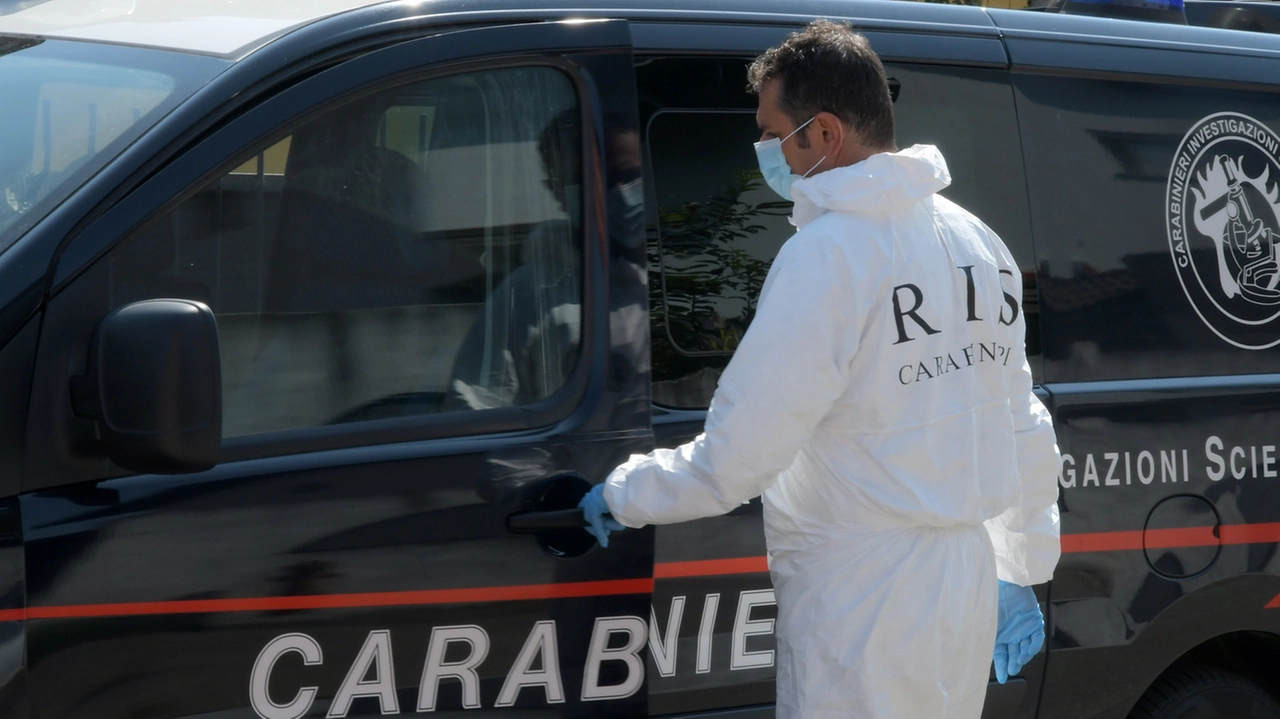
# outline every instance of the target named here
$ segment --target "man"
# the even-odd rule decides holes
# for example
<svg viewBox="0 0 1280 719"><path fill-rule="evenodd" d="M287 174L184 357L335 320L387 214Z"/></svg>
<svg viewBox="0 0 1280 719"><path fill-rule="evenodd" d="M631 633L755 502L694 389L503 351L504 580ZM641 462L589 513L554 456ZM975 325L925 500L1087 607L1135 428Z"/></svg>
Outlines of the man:
<svg viewBox="0 0 1280 719"><path fill-rule="evenodd" d="M749 68L751 87L759 96L757 151L765 179L780 195L793 197L796 234L781 248L762 290L758 313L720 381L702 435L683 447L633 457L583 499L584 512L603 545L610 529L683 521L727 512L761 494L771 572L779 609L777 683L778 717L854 717L884 719L979 718L995 643L999 642L997 672L1017 671L1043 644L1043 622L1030 585L1048 581L1058 558L1057 451L1050 416L1034 395L1025 354L1019 269L1000 239L976 218L936 193L950 184L945 161L932 145L896 151L889 90L882 66L864 38L843 25L819 20L760 57Z"/></svg>
<svg viewBox="0 0 1280 719"><path fill-rule="evenodd" d="M581 333L579 265L582 224L582 197L580 173L581 124L579 107L574 106L553 116L540 131L537 145L544 185L563 215L536 223L522 244L519 255L490 250L485 261L497 276L507 275L488 293L484 309L476 315L458 351L451 375L451 396L446 400L445 409L481 409L526 405L546 398L565 383L574 366Z"/></svg>

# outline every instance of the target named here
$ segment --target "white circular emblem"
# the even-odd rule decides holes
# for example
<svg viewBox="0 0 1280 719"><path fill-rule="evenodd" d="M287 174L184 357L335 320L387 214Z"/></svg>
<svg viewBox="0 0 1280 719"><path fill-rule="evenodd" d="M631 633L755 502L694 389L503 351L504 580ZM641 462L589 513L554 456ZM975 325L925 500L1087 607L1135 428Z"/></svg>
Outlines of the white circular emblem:
<svg viewBox="0 0 1280 719"><path fill-rule="evenodd" d="M1166 197L1166 222L1171 253L1179 279L1190 302L1206 325L1228 343L1246 349L1264 349L1280 344L1280 138L1259 121L1241 114L1223 111L1196 122L1179 144L1171 166Z"/></svg>

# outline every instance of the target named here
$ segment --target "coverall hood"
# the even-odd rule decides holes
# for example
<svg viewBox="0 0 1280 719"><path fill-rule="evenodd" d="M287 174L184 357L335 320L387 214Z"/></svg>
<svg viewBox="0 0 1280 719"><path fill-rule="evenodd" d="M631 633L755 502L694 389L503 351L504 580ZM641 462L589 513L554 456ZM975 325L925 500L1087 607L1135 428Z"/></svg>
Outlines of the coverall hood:
<svg viewBox="0 0 1280 719"><path fill-rule="evenodd" d="M945 160L934 145L915 145L902 151L891 153L879 153L852 165L832 169L794 182L792 188L794 207L792 223L801 229L825 212L831 210L868 215L885 215L894 213L949 186L951 179Z"/></svg>

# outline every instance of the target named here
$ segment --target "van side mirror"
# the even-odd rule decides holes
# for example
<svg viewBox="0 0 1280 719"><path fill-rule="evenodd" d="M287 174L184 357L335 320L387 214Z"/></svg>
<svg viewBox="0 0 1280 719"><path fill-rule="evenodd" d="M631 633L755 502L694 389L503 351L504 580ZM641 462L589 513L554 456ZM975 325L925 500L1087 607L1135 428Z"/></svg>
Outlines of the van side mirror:
<svg viewBox="0 0 1280 719"><path fill-rule="evenodd" d="M75 414L96 421L105 453L117 465L136 472L173 474L201 471L215 466L221 445L222 405L220 354L216 320L208 305L195 301L179 299L159 299L136 302L114 310L100 321L90 343L86 375L71 379L71 396Z"/></svg>

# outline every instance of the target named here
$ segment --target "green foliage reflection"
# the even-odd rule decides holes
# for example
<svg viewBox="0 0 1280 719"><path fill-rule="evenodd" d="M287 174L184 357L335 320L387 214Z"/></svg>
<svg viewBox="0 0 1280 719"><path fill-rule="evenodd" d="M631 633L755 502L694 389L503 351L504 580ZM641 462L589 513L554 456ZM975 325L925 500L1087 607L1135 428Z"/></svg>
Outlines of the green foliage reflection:
<svg viewBox="0 0 1280 719"><path fill-rule="evenodd" d="M657 232L651 230L648 247L651 305L654 333L652 339L655 380L676 379L709 366L721 369L740 341L754 316L761 289L772 259L752 252L743 244L768 228L760 221L766 217L787 217L792 203L779 200L751 203L742 197L764 188L759 169L737 171L721 192L704 201L689 202L673 208L660 208ZM774 251L781 242L769 244Z"/></svg>

